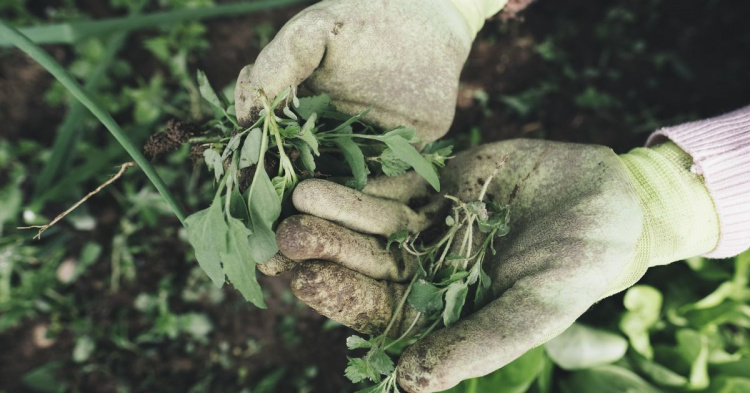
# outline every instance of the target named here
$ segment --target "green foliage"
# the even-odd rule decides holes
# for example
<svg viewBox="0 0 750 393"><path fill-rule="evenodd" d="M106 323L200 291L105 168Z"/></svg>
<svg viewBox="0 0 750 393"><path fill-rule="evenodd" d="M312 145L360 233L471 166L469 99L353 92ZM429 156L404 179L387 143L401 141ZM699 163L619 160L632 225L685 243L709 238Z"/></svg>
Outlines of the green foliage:
<svg viewBox="0 0 750 393"><path fill-rule="evenodd" d="M450 195L444 196L454 202L452 213L446 217L446 231L438 241L430 246L415 243L418 236L411 237L405 230L388 236L387 250L394 242L405 252L413 255L419 262L419 269L410 282L384 333L367 340L354 336L347 339L347 347L351 349L370 348L365 356L358 358L350 358L345 374L354 384L367 380L378 384L362 391L389 393L398 391L395 382L397 375L392 362L385 352L399 354L410 344L426 336L441 325L447 327L458 321L467 310L466 300L470 287L474 288L476 294L471 308L474 312L485 304L487 291L491 280L483 269L483 262L488 252L496 253L493 246L495 238L508 234L509 210L491 202L483 202L486 189L482 189L476 201L466 203ZM408 329L398 339L390 340L388 334L406 304L418 312ZM385 137L397 136L407 141L414 136L408 130L397 129ZM473 251L475 224L479 230L481 247ZM487 185L494 174L485 180ZM450 252L460 244L456 252ZM450 150L444 150L445 154L449 154ZM458 233L464 234L458 239Z"/></svg>
<svg viewBox="0 0 750 393"><path fill-rule="evenodd" d="M198 92L213 109L214 118L206 123L207 132L199 139L212 141L204 144L203 159L219 185L215 198L210 207L193 214L187 220L188 237L195 250L196 259L217 286L222 286L226 274L245 298L260 307L265 307L260 289L255 277L254 269L256 264L265 262L278 252L273 229L280 217L283 205L300 179L313 177L318 166L315 160L322 155L320 149L336 150L348 165L354 179L348 184L357 189L363 189L371 172L364 152L379 151L381 158L387 150L393 160L403 163L399 172L383 170L385 175L394 176L412 167L439 191L439 183L435 166L442 166L453 147L444 144L434 145L424 154L420 154L410 143L417 143L414 129L400 127L380 135L374 133L372 127L362 124L361 120L370 109L352 117L346 117L329 110L329 97L321 96L298 99L291 95L291 88L281 93L272 103L264 102L264 108L255 124L243 129L237 129L237 121L231 112L232 104L214 90L203 72L197 71ZM240 175L247 169L254 170L251 183L247 189L240 190ZM278 159L278 174L271 179L266 163ZM451 297L455 309L460 310L463 303L460 294L452 290ZM231 195L245 193L246 204ZM285 118L279 118L274 114L281 108ZM355 127L363 129L360 133L354 132ZM447 320L458 316L446 316ZM294 159L293 152L299 153Z"/></svg>

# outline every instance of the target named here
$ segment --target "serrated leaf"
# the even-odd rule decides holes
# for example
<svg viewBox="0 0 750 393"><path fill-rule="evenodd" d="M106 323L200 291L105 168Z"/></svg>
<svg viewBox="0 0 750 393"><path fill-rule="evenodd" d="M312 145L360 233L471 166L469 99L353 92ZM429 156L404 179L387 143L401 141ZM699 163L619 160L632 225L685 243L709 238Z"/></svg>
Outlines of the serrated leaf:
<svg viewBox="0 0 750 393"><path fill-rule="evenodd" d="M221 266L220 252L225 251L226 247L226 235L228 228L224 220L221 205L221 200L218 196L213 202L209 208L202 210L191 215L186 219L186 228L189 240L194 249L196 258L200 266L217 287L221 287L225 280L224 273Z"/></svg>
<svg viewBox="0 0 750 393"><path fill-rule="evenodd" d="M402 160L396 157L396 156L392 149L388 148L381 153L377 160L381 163L381 168L383 172L386 176L395 176L400 175L406 172L411 166Z"/></svg>
<svg viewBox="0 0 750 393"><path fill-rule="evenodd" d="M367 182L367 177L370 172L366 165L364 156L358 145L348 137L338 137L333 139L334 144L339 148L344 156L344 158L352 171L354 178L354 188L361 190L363 189Z"/></svg>
<svg viewBox="0 0 750 393"><path fill-rule="evenodd" d="M468 292L468 288L466 284L462 282L454 282L448 286L448 289L445 294L445 308L443 311L443 321L445 326L449 326L459 320L465 301Z"/></svg>
<svg viewBox="0 0 750 393"><path fill-rule="evenodd" d="M347 348L351 350L361 348L370 348L374 345L369 341L359 336L353 335L347 338L346 342Z"/></svg>
<svg viewBox="0 0 750 393"><path fill-rule="evenodd" d="M216 151L210 148L205 150L203 154L204 160L209 169L214 172L216 181L220 180L224 173L224 169L223 162L221 155Z"/></svg>
<svg viewBox="0 0 750 393"><path fill-rule="evenodd" d="M211 86L205 74L202 70L197 70L197 80L199 91L201 95L207 102L220 111L223 112L225 108L214 90Z"/></svg>
<svg viewBox="0 0 750 393"><path fill-rule="evenodd" d="M280 130L280 135L284 138L292 138L297 137L301 130L301 128L299 124L293 123L295 124L290 124Z"/></svg>
<svg viewBox="0 0 750 393"><path fill-rule="evenodd" d="M253 128L248 134L244 142L240 153L239 168L240 169L246 168L256 164L259 160L261 150L262 136L262 131L258 128Z"/></svg>
<svg viewBox="0 0 750 393"><path fill-rule="evenodd" d="M431 314L435 312L440 311L443 307L442 293L439 288L423 279L419 279L413 285L408 297L408 301L416 310L427 314Z"/></svg>
<svg viewBox="0 0 750 393"><path fill-rule="evenodd" d="M358 383L367 380L375 382L379 382L380 376L377 372L368 362L361 358L349 358L348 365L345 370L345 375L352 383Z"/></svg>
<svg viewBox="0 0 750 393"><path fill-rule="evenodd" d="M249 239L252 233L240 220L230 217L228 221L227 247L227 251L220 254L226 276L233 285L243 296L245 300L249 301L259 308L266 308L261 289L256 279L256 262L252 257Z"/></svg>
<svg viewBox="0 0 750 393"><path fill-rule="evenodd" d="M403 245L404 242L408 239L409 235L408 231L404 230L402 231L396 232L390 235L387 242L386 249L388 251L390 251L390 247L392 243L397 243L399 248Z"/></svg>
<svg viewBox="0 0 750 393"><path fill-rule="evenodd" d="M296 110L299 115L304 119L309 119L312 114L318 114L322 113L328 109L330 105L330 97L326 94L322 94L322 95L300 98L298 107Z"/></svg>
<svg viewBox="0 0 750 393"><path fill-rule="evenodd" d="M412 166L416 172L422 176L436 191L440 192L440 185L437 173L431 163L426 160L406 139L399 135L392 135L381 139L394 153L397 158Z"/></svg>
<svg viewBox="0 0 750 393"><path fill-rule="evenodd" d="M382 375L389 375L395 370L395 366L393 360L379 347L372 347L366 357L367 361L369 362L371 366L374 370Z"/></svg>

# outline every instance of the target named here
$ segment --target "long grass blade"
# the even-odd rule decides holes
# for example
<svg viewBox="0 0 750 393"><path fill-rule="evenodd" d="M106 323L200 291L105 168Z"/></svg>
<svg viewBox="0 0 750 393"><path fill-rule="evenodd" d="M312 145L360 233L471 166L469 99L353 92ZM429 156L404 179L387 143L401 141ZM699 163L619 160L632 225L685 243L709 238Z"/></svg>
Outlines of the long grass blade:
<svg viewBox="0 0 750 393"><path fill-rule="evenodd" d="M117 31L128 31L165 25L186 21L255 12L274 8L306 2L311 0L263 0L259 1L231 3L207 7L193 8L151 13L146 15L131 16L101 20L74 22L34 27L23 28L19 31L37 44L72 44L89 37L104 35ZM7 37L0 36L0 46L10 46L14 43Z"/></svg>
<svg viewBox="0 0 750 393"><path fill-rule="evenodd" d="M144 172L149 179L171 208L176 215L184 225L185 216L181 209L161 178L150 163L124 133L108 112L102 109L95 101L65 69L47 53L17 30L0 19L0 34L40 64L68 89L70 93L92 112L100 122L104 125Z"/></svg>

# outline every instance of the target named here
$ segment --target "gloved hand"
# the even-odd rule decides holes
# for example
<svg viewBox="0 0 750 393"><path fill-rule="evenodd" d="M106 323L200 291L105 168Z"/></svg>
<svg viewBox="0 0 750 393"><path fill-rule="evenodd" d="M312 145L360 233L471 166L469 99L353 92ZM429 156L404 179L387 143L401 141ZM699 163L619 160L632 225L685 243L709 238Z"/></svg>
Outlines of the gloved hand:
<svg viewBox="0 0 750 393"><path fill-rule="evenodd" d="M497 256L485 259L485 268L492 280L491 292L494 299L480 310L445 329L435 332L406 349L397 366L398 383L408 392L433 392L450 388L462 380L488 374L562 332L597 301L633 285L649 267L712 251L718 241L718 217L701 177L689 171L693 159L670 142L618 156L606 147L531 140L515 140L485 145L457 155L441 173L442 190L465 201L476 200L484 182L505 156L508 161L487 187L486 199L511 207L510 234L495 241ZM363 193L323 180L302 181L293 194L294 205L306 215L294 216L281 223L276 233L280 251L298 263L292 278L293 293L320 313L364 333L378 333L384 329L414 270L414 261L397 251L386 252L383 237L403 229L418 233L434 222L442 222L446 214L436 214L447 200L435 194L425 208L413 210L406 203L429 195L429 187L412 173L403 177L371 180ZM408 308L394 326L403 332L416 312Z"/></svg>
<svg viewBox="0 0 750 393"><path fill-rule="evenodd" d="M244 67L238 78L235 93L235 106L238 119L242 125L249 125L262 107L259 97L261 91L271 100L285 88L302 85L313 94L328 93L335 109L349 115L358 114L373 104L373 108L365 119L370 123L388 130L402 125L414 127L425 144L439 138L446 133L453 119L460 72L468 55L478 22L472 19L471 25L464 16L478 0L394 0L385 2L366 0L324 0L306 9L291 19L262 51L254 64Z"/></svg>

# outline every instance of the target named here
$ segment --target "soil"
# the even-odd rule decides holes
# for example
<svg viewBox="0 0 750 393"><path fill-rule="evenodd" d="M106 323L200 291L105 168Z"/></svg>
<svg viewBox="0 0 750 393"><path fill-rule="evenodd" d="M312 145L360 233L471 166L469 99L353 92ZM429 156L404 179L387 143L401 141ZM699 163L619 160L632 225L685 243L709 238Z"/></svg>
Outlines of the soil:
<svg viewBox="0 0 750 393"><path fill-rule="evenodd" d="M736 2L733 10L721 9L717 2L690 2L671 0L593 2L589 0L552 1L539 0L515 18L506 20L510 12L489 21L477 38L463 74L456 119L449 135L459 139L477 126L484 142L523 137L543 137L554 140L603 144L622 152L643 144L648 132L657 126L719 114L750 103L750 60L745 16L750 12L750 4ZM323 319L308 308L299 308L284 300L289 277L260 278L267 291L268 310L259 310L246 305L229 285L224 291L227 299L218 305L175 302L172 312L200 311L208 314L215 324L209 348L216 348L224 341L232 348L247 348L248 338L261 344L258 355L247 357L231 355L232 368L226 370L216 359L217 353L172 347L177 341L153 345L148 353L136 353L112 347L110 359L103 359L125 382L103 371L83 372L69 364L58 375L79 391L115 392L122 381L137 389L136 381L153 380L155 391L186 391L208 373L213 373L212 392L236 386L238 369L245 368L248 381L256 381L273 370L286 369L279 391L295 391L291 377L305 374L313 364L318 368L309 381L313 392L342 392L351 387L342 376L346 361L345 337L352 332L342 329L323 329ZM148 328L141 319L124 314L140 292L155 293L166 275L178 286L188 278L183 256L185 246L174 237L151 245L148 256L138 261L138 280L115 293L108 292L109 262L98 263L91 275L99 280L79 280L65 289L92 306L78 312L103 328L125 317L130 338ZM53 80L39 66L14 50L0 55L0 138L15 139L23 137L51 145L54 127L62 119L63 109L48 107L41 98ZM254 60L260 36L254 27L267 22L277 30L302 7L296 6L249 16L207 22L210 50L190 65L204 70L215 86L231 83L242 66ZM0 391L25 392L19 377L37 366L56 360L69 361L74 344L73 333L64 329L51 346L41 347L34 341L33 328L41 323L65 322L35 320L0 335ZM510 110L504 98L522 95L543 83L556 85L529 114ZM110 244L117 220L117 203L104 197L94 209L103 229L96 235L101 244ZM618 99L617 103L596 110L575 100L591 85ZM156 62L139 47L125 55L138 72L148 74ZM647 5L652 12L629 21L626 11ZM544 56L540 45L552 42L557 51L556 60ZM65 48L47 47L58 60L66 61ZM96 1L83 1L82 6L97 7L91 13L103 17ZM511 1L518 10L529 4L527 0ZM170 146L174 139L167 134L159 147ZM70 248L74 250L89 239L77 239ZM288 315L296 321L289 332ZM177 227L176 221L162 224Z"/></svg>

